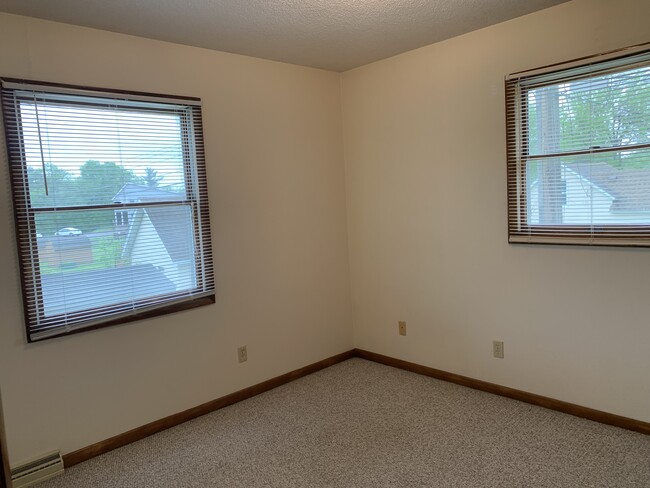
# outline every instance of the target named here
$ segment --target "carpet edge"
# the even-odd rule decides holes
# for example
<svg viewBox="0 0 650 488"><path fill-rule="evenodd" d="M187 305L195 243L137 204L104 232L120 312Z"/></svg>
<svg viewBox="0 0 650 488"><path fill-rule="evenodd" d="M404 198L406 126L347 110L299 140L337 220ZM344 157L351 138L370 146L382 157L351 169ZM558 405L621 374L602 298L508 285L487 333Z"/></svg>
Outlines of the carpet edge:
<svg viewBox="0 0 650 488"><path fill-rule="evenodd" d="M69 467L188 421L249 398L349 359L356 357L441 380L478 390L502 396L575 416L645 434L650 436L650 423L594 409L504 386L468 377L361 349L355 348L319 361L186 410L157 420L123 433L63 455L64 466Z"/></svg>
<svg viewBox="0 0 650 488"><path fill-rule="evenodd" d="M338 363L355 357L355 350L349 350L289 372L205 403L149 423L82 448L62 456L65 468L70 467L115 449L119 448L180 424L257 395L323 369L334 365Z"/></svg>
<svg viewBox="0 0 650 488"><path fill-rule="evenodd" d="M650 423L635 419L618 415L528 392L460 375L361 349L355 348L354 353L356 357L441 380L478 390L502 396L579 417L605 424L614 426L648 435L650 435Z"/></svg>

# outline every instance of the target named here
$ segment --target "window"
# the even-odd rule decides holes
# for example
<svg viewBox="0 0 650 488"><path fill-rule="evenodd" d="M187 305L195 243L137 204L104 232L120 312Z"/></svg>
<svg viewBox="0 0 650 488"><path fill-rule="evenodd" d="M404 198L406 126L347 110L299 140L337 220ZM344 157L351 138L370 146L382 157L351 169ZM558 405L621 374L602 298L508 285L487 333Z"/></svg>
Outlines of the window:
<svg viewBox="0 0 650 488"><path fill-rule="evenodd" d="M28 342L180 310L214 302L214 288L200 99L121 92L2 79L2 105L10 166Z"/></svg>
<svg viewBox="0 0 650 488"><path fill-rule="evenodd" d="M115 213L115 224L116 228L127 228L128 224L129 212L126 210L116 210Z"/></svg>
<svg viewBox="0 0 650 488"><path fill-rule="evenodd" d="M555 67L511 75L506 79L509 242L633 246L650 246L650 52L647 45Z"/></svg>

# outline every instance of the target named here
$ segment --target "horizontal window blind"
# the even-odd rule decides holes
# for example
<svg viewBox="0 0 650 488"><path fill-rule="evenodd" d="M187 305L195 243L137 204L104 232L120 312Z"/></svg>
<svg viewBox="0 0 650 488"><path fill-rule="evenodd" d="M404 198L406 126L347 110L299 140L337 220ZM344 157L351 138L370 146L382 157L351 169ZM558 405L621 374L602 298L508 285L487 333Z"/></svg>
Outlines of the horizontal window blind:
<svg viewBox="0 0 650 488"><path fill-rule="evenodd" d="M2 79L2 106L10 165L28 341L32 341L191 307L214 301L214 285L200 101L190 98L136 94Z"/></svg>
<svg viewBox="0 0 650 488"><path fill-rule="evenodd" d="M623 52L613 58L584 60L582 65L535 74L511 75L506 81L507 153L509 240L515 242L637 246L650 246L650 51L637 51L630 53Z"/></svg>

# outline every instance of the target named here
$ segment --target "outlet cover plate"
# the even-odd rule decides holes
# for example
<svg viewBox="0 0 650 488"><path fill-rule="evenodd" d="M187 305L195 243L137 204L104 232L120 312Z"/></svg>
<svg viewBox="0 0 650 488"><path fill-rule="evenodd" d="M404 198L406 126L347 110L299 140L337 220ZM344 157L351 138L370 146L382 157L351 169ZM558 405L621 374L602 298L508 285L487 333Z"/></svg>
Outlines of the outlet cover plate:
<svg viewBox="0 0 650 488"><path fill-rule="evenodd" d="M237 349L238 354L238 363L242 363L247 361L247 346L242 346Z"/></svg>
<svg viewBox="0 0 650 488"><path fill-rule="evenodd" d="M404 321L399 321L398 324L399 331L399 335L404 336L406 336L406 322Z"/></svg>
<svg viewBox="0 0 650 488"><path fill-rule="evenodd" d="M493 341L493 357L503 359L504 357L504 342L502 341Z"/></svg>

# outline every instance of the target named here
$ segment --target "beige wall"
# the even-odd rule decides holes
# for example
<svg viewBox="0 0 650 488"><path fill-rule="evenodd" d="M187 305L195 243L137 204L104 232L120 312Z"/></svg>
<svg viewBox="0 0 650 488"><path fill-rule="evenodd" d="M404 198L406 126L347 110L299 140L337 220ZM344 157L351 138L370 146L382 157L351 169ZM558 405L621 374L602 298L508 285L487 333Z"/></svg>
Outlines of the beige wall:
<svg viewBox="0 0 650 488"><path fill-rule="evenodd" d="M650 4L643 0L577 0L570 3L340 74L7 15L0 14L0 75L202 97L203 101L217 280L217 304L174 315L30 345L25 345L6 165L1 169L0 266L4 271L0 284L0 373L12 464L57 448L68 452L342 351L354 346L650 422L650 324L650 256L646 250L507 245L503 78L508 73L646 41ZM491 358L491 340L505 340L506 360ZM249 363L236 364L236 346L249 345ZM408 321L408 337L397 336L397 320Z"/></svg>
<svg viewBox="0 0 650 488"><path fill-rule="evenodd" d="M355 346L468 376L650 422L650 250L509 245L507 241L504 106L503 75L649 40L650 3L645 0L578 0L343 73L343 116ZM505 360L492 357L492 339L505 340ZM397 320L407 320L408 337L397 335Z"/></svg>
<svg viewBox="0 0 650 488"><path fill-rule="evenodd" d="M0 76L202 97L203 103L217 293L217 304L186 312L30 345L25 343L4 147L0 167L0 267L2 274L0 281L0 373L11 462L15 464L55 448L68 452L352 348L352 338L340 108L340 76L334 73L9 15L0 14ZM248 363L237 364L236 347L248 344Z"/></svg>

